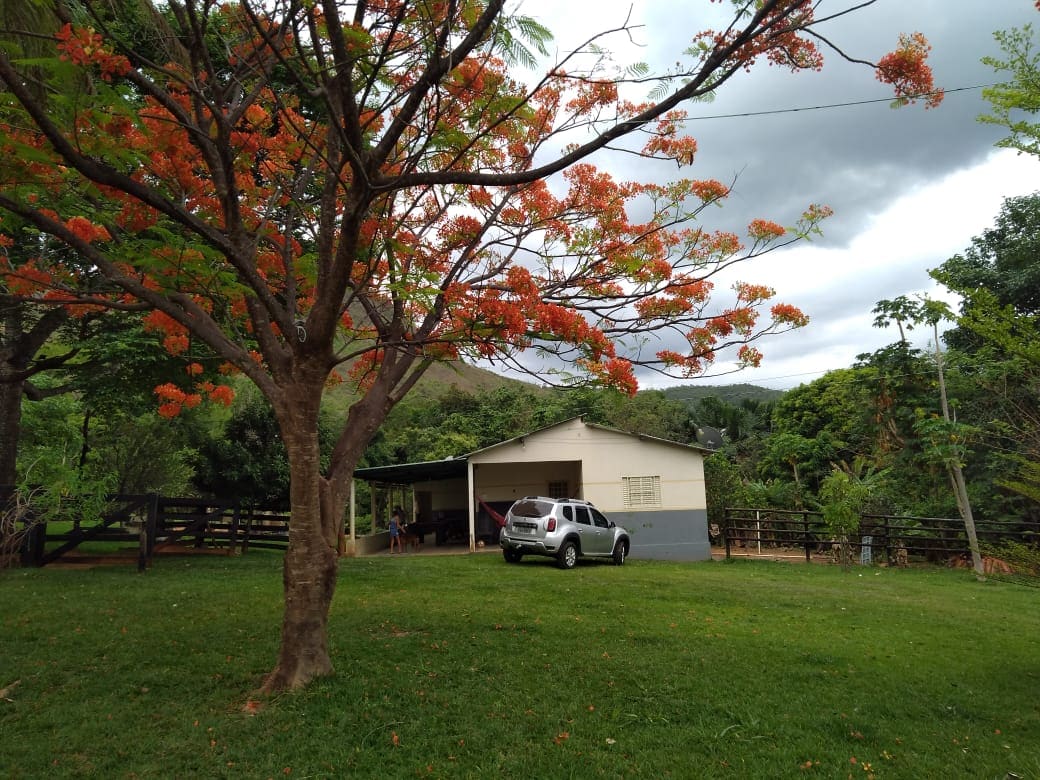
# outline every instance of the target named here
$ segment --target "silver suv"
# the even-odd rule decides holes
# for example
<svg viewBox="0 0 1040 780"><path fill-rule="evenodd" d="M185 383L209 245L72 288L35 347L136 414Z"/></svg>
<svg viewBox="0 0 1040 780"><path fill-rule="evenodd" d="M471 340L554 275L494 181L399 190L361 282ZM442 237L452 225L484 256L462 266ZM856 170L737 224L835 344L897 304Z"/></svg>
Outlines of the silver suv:
<svg viewBox="0 0 1040 780"><path fill-rule="evenodd" d="M505 560L511 563L518 563L526 553L555 557L559 566L565 569L573 568L579 557L611 558L616 565L623 565L630 548L630 536L626 530L610 521L589 502L577 499L558 499L542 497L526 497L516 501L508 511L500 537L500 542Z"/></svg>

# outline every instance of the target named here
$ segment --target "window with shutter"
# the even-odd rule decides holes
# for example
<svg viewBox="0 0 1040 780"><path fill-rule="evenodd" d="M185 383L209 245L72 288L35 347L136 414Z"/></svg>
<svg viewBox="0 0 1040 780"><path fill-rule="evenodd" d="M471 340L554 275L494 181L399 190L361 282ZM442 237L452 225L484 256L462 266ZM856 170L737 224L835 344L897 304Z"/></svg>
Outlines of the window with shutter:
<svg viewBox="0 0 1040 780"><path fill-rule="evenodd" d="M627 476L622 478L623 482L623 500L625 508L661 507L661 497L660 476Z"/></svg>

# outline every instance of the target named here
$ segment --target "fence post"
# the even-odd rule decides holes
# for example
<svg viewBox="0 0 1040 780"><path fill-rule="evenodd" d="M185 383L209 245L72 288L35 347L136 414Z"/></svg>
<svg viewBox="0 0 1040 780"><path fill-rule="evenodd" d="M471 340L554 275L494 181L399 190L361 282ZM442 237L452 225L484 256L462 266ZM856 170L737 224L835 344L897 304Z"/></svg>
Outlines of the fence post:
<svg viewBox="0 0 1040 780"><path fill-rule="evenodd" d="M151 501L149 496L146 500L146 517L139 530L139 545L138 568L138 572L144 572L148 566L149 556L149 527L148 516L150 513Z"/></svg>
<svg viewBox="0 0 1040 780"><path fill-rule="evenodd" d="M884 553L885 557L884 562L886 565L890 565L893 559L892 554L890 534L889 516L886 515L882 517L882 526L884 537Z"/></svg>
<svg viewBox="0 0 1040 780"><path fill-rule="evenodd" d="M802 514L803 535L803 539L805 554L806 563L811 563L811 549L812 545L810 540L809 529L809 521L808 516L804 511Z"/></svg>
<svg viewBox="0 0 1040 780"><path fill-rule="evenodd" d="M46 521L38 521L32 516L31 511L27 520L28 528L22 541L21 552L21 562L23 566L30 566L38 568L42 566L46 543L47 525Z"/></svg>
<svg viewBox="0 0 1040 780"><path fill-rule="evenodd" d="M205 538L209 528L209 522L208 517L209 509L209 505L201 505L196 509L199 513L196 523L199 523L196 531L194 548L199 549L205 547ZM198 518L202 518L200 523Z"/></svg>
<svg viewBox="0 0 1040 780"><path fill-rule="evenodd" d="M724 513L723 526L723 534L725 550L725 556L726 560L731 560L731 534L730 530L731 522L730 524L731 518L728 510Z"/></svg>
<svg viewBox="0 0 1040 780"><path fill-rule="evenodd" d="M244 524L243 534L241 546L241 553L245 554L248 550L250 538L255 511L255 506L250 504L246 513Z"/></svg>
<svg viewBox="0 0 1040 780"><path fill-rule="evenodd" d="M237 554L237 535L240 516L240 504L237 497L232 504L232 518L228 536L228 556Z"/></svg>
<svg viewBox="0 0 1040 780"><path fill-rule="evenodd" d="M160 499L159 495L155 493L148 494L145 525L146 533L146 565L150 566L156 545L159 531L159 511Z"/></svg>

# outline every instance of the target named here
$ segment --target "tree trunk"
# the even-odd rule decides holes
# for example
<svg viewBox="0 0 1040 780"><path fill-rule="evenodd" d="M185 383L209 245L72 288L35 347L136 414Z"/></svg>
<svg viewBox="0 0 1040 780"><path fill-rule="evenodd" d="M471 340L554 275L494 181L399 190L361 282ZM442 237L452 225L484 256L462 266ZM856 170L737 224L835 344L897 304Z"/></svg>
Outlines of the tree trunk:
<svg viewBox="0 0 1040 780"><path fill-rule="evenodd" d="M960 462L955 460L947 466L958 507L964 522L975 573L978 578L984 578L984 569L971 506ZM933 328L940 395L941 408L945 422L951 421L945 382L943 356L940 346L937 323L933 323Z"/></svg>
<svg viewBox="0 0 1040 780"><path fill-rule="evenodd" d="M950 481L954 491L958 507L965 525L974 571L978 578L984 578L984 566L974 521L973 514L962 470L959 464L954 463L949 468Z"/></svg>
<svg viewBox="0 0 1040 780"><path fill-rule="evenodd" d="M23 383L19 381L11 382L0 381L0 485L14 485L17 480L17 449L20 438L21 406L23 391Z"/></svg>
<svg viewBox="0 0 1040 780"><path fill-rule="evenodd" d="M300 361L295 375L305 378L271 393L270 399L289 458L291 515L288 546L283 571L285 605L278 662L261 689L266 693L302 688L315 678L333 673L328 640L328 615L336 584L339 541L353 469L393 405L412 387L426 366L408 372L414 361L409 357L395 361L395 370L383 375L350 409L331 458L328 474L322 475L319 440L319 415L327 370L320 358L311 364Z"/></svg>
<svg viewBox="0 0 1040 780"><path fill-rule="evenodd" d="M343 513L343 504L322 500L318 423L321 385L316 389L288 390L284 403L274 405L289 459L291 515L289 527L289 543L283 566L284 610L280 649L277 664L264 683L263 690L267 693L303 687L315 678L332 674L333 668L329 652L327 626L329 609L335 591L338 559L336 537L330 539L325 530L335 519L322 516L323 511Z"/></svg>
<svg viewBox="0 0 1040 780"><path fill-rule="evenodd" d="M0 300L0 485L14 485L16 481L17 448L20 439L21 405L25 381L19 377L21 366L16 363L20 357L18 346L23 335L22 307L5 295Z"/></svg>

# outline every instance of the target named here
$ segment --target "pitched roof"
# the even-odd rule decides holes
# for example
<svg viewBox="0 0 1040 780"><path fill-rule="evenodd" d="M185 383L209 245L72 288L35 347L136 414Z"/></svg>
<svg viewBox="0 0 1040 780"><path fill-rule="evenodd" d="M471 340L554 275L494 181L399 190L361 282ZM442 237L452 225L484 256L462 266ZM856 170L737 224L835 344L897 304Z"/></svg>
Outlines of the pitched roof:
<svg viewBox="0 0 1040 780"><path fill-rule="evenodd" d="M493 450L580 420L586 427L635 438L640 440L684 449L690 451L710 453L711 450L696 444L686 444L644 434L633 433L598 424L586 422L581 415L561 422L552 424L476 450L457 457L433 461L363 468L355 470L354 476L369 482L389 482L397 484L411 484L418 482L457 478L462 478L467 475L469 458Z"/></svg>
<svg viewBox="0 0 1040 780"><path fill-rule="evenodd" d="M460 457L467 458L538 435L549 430L580 421L588 428L599 430L652 442L700 452L710 452L713 451L698 444L691 445L645 434L634 433L599 424L586 422L583 416L576 416L560 422L549 425L479 449Z"/></svg>

